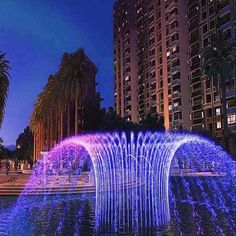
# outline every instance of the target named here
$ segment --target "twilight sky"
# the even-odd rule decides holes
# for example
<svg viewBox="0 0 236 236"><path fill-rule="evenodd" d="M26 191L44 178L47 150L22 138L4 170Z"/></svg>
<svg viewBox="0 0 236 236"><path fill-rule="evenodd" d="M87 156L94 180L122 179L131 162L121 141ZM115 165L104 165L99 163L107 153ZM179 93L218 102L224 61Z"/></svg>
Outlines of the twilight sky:
<svg viewBox="0 0 236 236"><path fill-rule="evenodd" d="M102 106L108 106L113 105L113 74L112 21L112 7L115 0L25 0L21 1L17 0L0 0L0 51L6 52L12 69L10 72L11 77L9 94L2 128L0 131L0 137L3 137L5 145L14 144L18 135L27 125L37 96L47 81L49 74L54 74L57 70L61 57L64 52L72 52L83 46L89 58L99 67L99 72L97 76L98 88L104 99Z"/></svg>

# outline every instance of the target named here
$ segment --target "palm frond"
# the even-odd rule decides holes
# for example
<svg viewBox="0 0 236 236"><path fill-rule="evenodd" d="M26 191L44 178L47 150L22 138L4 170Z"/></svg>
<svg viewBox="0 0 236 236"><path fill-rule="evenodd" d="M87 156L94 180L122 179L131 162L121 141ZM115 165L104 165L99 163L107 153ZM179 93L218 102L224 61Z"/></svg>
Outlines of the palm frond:
<svg viewBox="0 0 236 236"><path fill-rule="evenodd" d="M6 54L1 52L0 53L0 129L3 120L5 107L6 105L8 89L9 85L9 81L10 77L9 72L10 68L8 59L7 61L6 58Z"/></svg>

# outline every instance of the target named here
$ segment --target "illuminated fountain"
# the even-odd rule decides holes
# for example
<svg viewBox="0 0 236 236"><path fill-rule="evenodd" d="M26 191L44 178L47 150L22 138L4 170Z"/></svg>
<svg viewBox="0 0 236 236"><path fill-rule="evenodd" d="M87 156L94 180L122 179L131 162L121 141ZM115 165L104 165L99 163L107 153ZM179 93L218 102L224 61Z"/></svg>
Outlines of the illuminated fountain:
<svg viewBox="0 0 236 236"><path fill-rule="evenodd" d="M148 229L153 230L170 223L173 217L175 220L176 228L181 235L181 216L178 208L178 204L187 204L191 209L191 215L195 223L196 231L199 235L203 234L202 219L196 208L203 206L208 213L210 221L216 224L215 231L219 235L224 233L225 228L231 232L235 229L232 212L235 206L235 196L232 188L234 179L233 172L233 162L228 154L219 146L203 137L191 134L147 132L143 133L120 134L116 133L90 134L69 138L47 153L37 165L30 180L12 212L12 221L9 228L9 233L21 232L27 236L26 232L35 232L35 223L45 217L44 225L46 233L47 228L55 228L54 232L61 232L66 223L65 222L68 212L68 203L72 201L78 193L81 205L73 208L75 219L72 224L75 232L79 232L79 223L83 214L84 202L91 197L91 193L96 189L95 206L95 232L111 232L128 231L137 232ZM88 165L90 159L95 181L91 181L91 175L83 176L84 164ZM59 202L61 205L55 226L48 223L54 216L55 207ZM224 223L222 226L219 220L219 215L224 217ZM23 220L28 216L29 221ZM170 178L175 178L171 182Z"/></svg>

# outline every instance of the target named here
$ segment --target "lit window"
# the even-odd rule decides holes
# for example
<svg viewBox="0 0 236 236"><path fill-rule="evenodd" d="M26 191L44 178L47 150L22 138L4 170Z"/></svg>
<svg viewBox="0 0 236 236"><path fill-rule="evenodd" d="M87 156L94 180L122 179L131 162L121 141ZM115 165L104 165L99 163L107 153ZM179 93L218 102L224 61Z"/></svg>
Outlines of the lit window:
<svg viewBox="0 0 236 236"><path fill-rule="evenodd" d="M216 115L221 115L221 109L220 108L216 108Z"/></svg>
<svg viewBox="0 0 236 236"><path fill-rule="evenodd" d="M172 110L172 105L169 105L169 110Z"/></svg>
<svg viewBox="0 0 236 236"><path fill-rule="evenodd" d="M227 118L228 124L235 124L236 122L236 114L231 114L230 116L229 114Z"/></svg>
<svg viewBox="0 0 236 236"><path fill-rule="evenodd" d="M221 122L220 121L216 123L216 127L217 129L221 129Z"/></svg>
<svg viewBox="0 0 236 236"><path fill-rule="evenodd" d="M171 56L170 55L170 51L167 52L167 57Z"/></svg>

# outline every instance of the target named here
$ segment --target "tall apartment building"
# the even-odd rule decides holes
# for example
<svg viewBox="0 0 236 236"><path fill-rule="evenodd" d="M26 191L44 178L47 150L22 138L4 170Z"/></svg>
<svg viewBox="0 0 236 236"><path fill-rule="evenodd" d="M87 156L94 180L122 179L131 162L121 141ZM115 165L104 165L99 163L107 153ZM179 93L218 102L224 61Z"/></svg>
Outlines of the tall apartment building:
<svg viewBox="0 0 236 236"><path fill-rule="evenodd" d="M138 100L139 116L141 120L148 111L154 110L158 113L163 115L165 119L165 128L170 129L183 127L189 129L191 124L190 121L190 104L189 83L188 76L189 72L188 63L188 45L187 22L186 14L187 12L185 1L159 1L155 0L149 1L138 1L136 6L138 15L137 18L138 42L139 73L138 76Z"/></svg>
<svg viewBox="0 0 236 236"><path fill-rule="evenodd" d="M115 106L117 113L123 117L129 117L134 122L142 120L146 113L153 110L160 114L164 115L166 128L172 129L182 127L198 131L203 129L211 132L221 142L223 133L221 94L220 90L213 86L210 80L203 73L201 62L201 53L219 29L223 32L225 40L229 42L236 40L236 0L230 0L131 0L118 0L114 7L114 47L115 59L114 63L115 71ZM232 132L236 132L236 81L233 77L227 84L227 105L228 127ZM132 89L132 99L127 100ZM132 70L128 77L126 72Z"/></svg>
<svg viewBox="0 0 236 236"><path fill-rule="evenodd" d="M220 0L216 1L210 0L189 0L188 3L189 38L190 50L190 72L191 90L192 112L192 130L198 130L205 129L210 131L219 141L222 141L223 132L222 115L222 106L220 96L220 92L212 83L210 79L203 75L201 64L200 52L206 47L212 38L216 34L219 29L223 32L224 37L226 41L235 41L236 37L236 4L235 0ZM228 126L232 132L236 132L236 82L234 77L226 83L228 84L226 93L227 97L228 117Z"/></svg>
<svg viewBox="0 0 236 236"><path fill-rule="evenodd" d="M136 17L135 0L122 0L115 3L113 12L114 34L114 67L115 81L114 92L115 108L119 116L124 117L128 120L131 120L136 123L138 122L137 97L137 74L138 72L136 52L137 52L137 43L136 45L137 38L136 21Z"/></svg>
<svg viewBox="0 0 236 236"><path fill-rule="evenodd" d="M166 128L177 128L182 127L191 128L190 117L191 110L190 103L189 82L188 77L189 73L188 60L188 46L187 7L185 0L181 1L139 0L132 1L124 0L119 0L114 7L114 31L115 71L115 106L117 113L123 117L127 117L125 112L124 105L127 95L125 82L131 80L131 87L133 98L131 102L131 115L132 113L132 106L135 111L135 119L131 116L132 121L136 122L142 120L149 111L155 111L160 114L164 115ZM133 65L133 70L129 78L125 73L127 67L124 62L130 63L127 65ZM129 55L127 62L124 58L124 50L126 50L126 41L128 42L131 49L127 49ZM133 34L127 34L127 32L133 32Z"/></svg>

